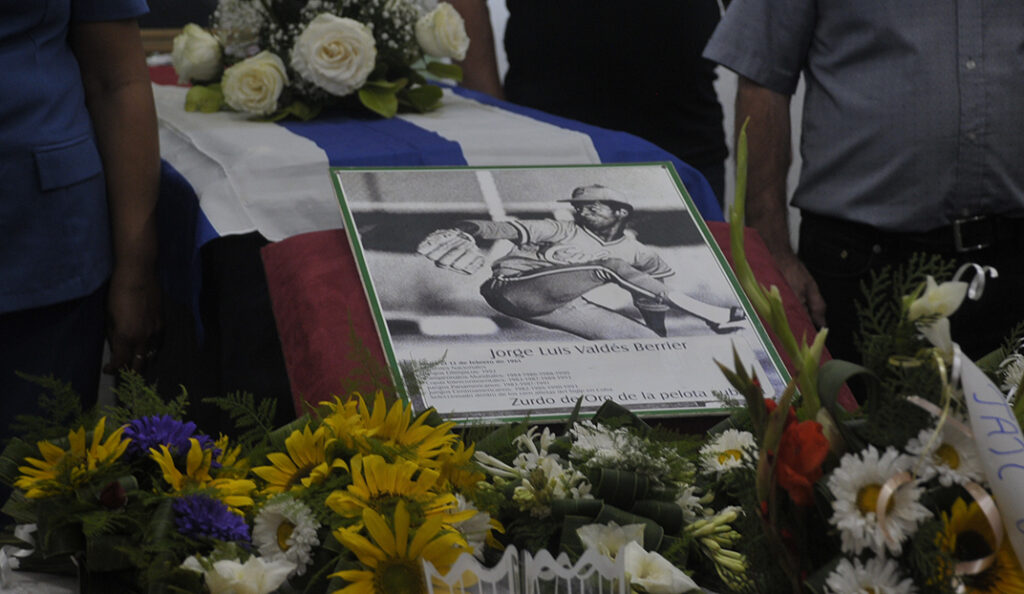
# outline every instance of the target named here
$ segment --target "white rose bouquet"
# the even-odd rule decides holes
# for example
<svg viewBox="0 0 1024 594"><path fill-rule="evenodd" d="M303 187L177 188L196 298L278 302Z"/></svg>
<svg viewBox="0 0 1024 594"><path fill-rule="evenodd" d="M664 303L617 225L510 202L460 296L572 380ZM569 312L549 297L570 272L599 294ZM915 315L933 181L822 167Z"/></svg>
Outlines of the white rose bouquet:
<svg viewBox="0 0 1024 594"><path fill-rule="evenodd" d="M303 119L315 117L324 107L365 108L385 117L393 117L400 108L423 112L438 108L442 94L440 87L429 83L426 75L461 81L461 69L447 61L464 59L469 42L462 19L449 3L417 0L221 0L211 19L210 32L190 23L174 41L173 63L181 83L195 83L186 100L186 110L209 112L227 108L272 120L293 116Z"/></svg>

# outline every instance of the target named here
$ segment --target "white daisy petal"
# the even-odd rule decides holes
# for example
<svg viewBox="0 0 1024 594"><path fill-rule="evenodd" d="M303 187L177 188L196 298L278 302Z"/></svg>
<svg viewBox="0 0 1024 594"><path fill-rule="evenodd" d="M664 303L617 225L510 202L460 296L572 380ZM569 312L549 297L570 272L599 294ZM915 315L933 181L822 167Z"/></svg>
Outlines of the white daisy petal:
<svg viewBox="0 0 1024 594"><path fill-rule="evenodd" d="M312 560L312 550L320 544L317 532L320 526L315 519L311 510L305 504L289 495L281 495L272 499L260 509L255 518L252 533L252 541L262 556L271 559L285 559L295 564L294 575L302 575Z"/></svg>
<svg viewBox="0 0 1024 594"><path fill-rule="evenodd" d="M890 559L882 557L874 557L863 563L858 559L842 559L826 580L826 594L863 594L876 593L897 594L914 594L918 591L909 578L902 578L897 563Z"/></svg>
<svg viewBox="0 0 1024 594"><path fill-rule="evenodd" d="M919 523L933 514L919 502L922 489L917 479L898 489L891 499L885 521L885 528L892 540L887 540L874 510L874 503L881 487L894 475L911 469L915 462L914 458L901 454L894 448L888 448L881 456L875 447L870 446L860 452L843 456L839 465L828 478L828 486L835 498L830 523L840 529L842 552L858 554L867 547L879 553L888 550L897 555L901 554L903 544L916 530Z"/></svg>

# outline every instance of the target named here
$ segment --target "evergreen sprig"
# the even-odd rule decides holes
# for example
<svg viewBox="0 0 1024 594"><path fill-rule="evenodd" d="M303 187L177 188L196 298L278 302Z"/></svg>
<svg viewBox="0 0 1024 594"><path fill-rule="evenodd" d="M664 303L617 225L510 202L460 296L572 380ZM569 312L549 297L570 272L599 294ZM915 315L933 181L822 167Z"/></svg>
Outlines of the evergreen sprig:
<svg viewBox="0 0 1024 594"><path fill-rule="evenodd" d="M76 428L83 425L90 426L94 424L94 416L83 412L80 397L69 383L50 375L37 376L16 372L19 377L38 385L42 390L37 398L39 415L16 415L10 426L11 431L25 441L33 444L39 441L67 437L68 428Z"/></svg>
<svg viewBox="0 0 1024 594"><path fill-rule="evenodd" d="M184 419L189 405L189 398L185 388L180 385L180 393L169 401L158 392L155 384L149 384L143 376L134 371L125 369L121 371L117 382L112 389L116 404L102 407L102 414L108 418L108 425L116 427L144 417L168 415L176 419Z"/></svg>
<svg viewBox="0 0 1024 594"><path fill-rule="evenodd" d="M264 398L257 401L252 393L238 391L222 397L212 397L204 398L202 402L214 405L225 411L238 429L236 441L246 449L265 440L275 430L274 418L277 403L274 399Z"/></svg>

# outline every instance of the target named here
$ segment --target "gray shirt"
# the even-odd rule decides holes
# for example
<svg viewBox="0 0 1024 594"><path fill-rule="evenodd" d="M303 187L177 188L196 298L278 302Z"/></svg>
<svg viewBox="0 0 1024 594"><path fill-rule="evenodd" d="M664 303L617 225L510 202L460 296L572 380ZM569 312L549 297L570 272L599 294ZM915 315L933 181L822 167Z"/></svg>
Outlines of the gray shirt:
<svg viewBox="0 0 1024 594"><path fill-rule="evenodd" d="M808 211L894 230L922 231L948 225L955 219L980 214L1024 217L1024 0L733 0L703 55L778 93L793 94L801 71L807 79L800 148L803 166L792 204Z"/></svg>

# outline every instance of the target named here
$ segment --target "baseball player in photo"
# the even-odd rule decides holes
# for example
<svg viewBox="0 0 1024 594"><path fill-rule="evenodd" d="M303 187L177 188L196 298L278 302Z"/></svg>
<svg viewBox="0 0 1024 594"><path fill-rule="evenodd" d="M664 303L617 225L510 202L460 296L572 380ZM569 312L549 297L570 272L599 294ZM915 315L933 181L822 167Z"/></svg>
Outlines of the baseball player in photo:
<svg viewBox="0 0 1024 594"><path fill-rule="evenodd" d="M741 308L715 306L669 290L662 280L675 273L653 249L641 243L625 228L634 208L623 194L606 186L591 185L575 188L567 201L574 209L574 221L513 219L506 221L468 220L455 223L454 228L436 230L420 243L417 251L440 267L470 275L485 265L486 259L477 247L476 240L510 240L515 247L492 263L492 276L480 288L481 294L489 305L499 312L545 328L561 330L588 340L666 337L665 315L670 308L700 317L714 332L725 333L739 329L746 316ZM601 306L583 297L588 292L609 282L629 292L643 322Z"/></svg>

